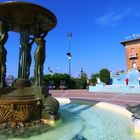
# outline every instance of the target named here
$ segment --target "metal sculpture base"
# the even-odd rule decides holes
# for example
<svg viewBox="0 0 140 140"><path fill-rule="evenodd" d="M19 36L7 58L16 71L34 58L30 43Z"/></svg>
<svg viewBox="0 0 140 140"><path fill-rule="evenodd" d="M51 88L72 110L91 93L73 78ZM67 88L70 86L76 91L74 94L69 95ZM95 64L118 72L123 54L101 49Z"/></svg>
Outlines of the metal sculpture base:
<svg viewBox="0 0 140 140"><path fill-rule="evenodd" d="M31 82L29 80L25 79L19 79L15 81L13 85L14 88L19 88L30 87L31 86Z"/></svg>
<svg viewBox="0 0 140 140"><path fill-rule="evenodd" d="M51 120L55 120L59 118L58 112L59 108L59 102L48 93L48 88L44 87L32 86L33 87L29 87L21 88L17 89L11 88L11 90L7 89L8 92L9 90L9 93L4 95L5 94L1 95L0 100L0 123L9 122L28 122L34 120L42 120L40 119L46 120L50 119ZM6 92L6 88L5 91L3 92Z"/></svg>
<svg viewBox="0 0 140 140"><path fill-rule="evenodd" d="M36 98L36 97L32 95L33 96L29 95L31 96L2 96L0 99L0 123L9 122L28 122L32 120L39 120L41 119L42 105L42 100L40 98Z"/></svg>
<svg viewBox="0 0 140 140"><path fill-rule="evenodd" d="M44 119L49 120L47 119L53 120L57 120L59 117L59 112L58 114L59 107L59 103L55 98L51 96L51 93L50 95L47 87L31 86L33 87L28 88L28 92L32 93L32 92L34 93L36 97L41 98L43 103L42 115L42 119Z"/></svg>

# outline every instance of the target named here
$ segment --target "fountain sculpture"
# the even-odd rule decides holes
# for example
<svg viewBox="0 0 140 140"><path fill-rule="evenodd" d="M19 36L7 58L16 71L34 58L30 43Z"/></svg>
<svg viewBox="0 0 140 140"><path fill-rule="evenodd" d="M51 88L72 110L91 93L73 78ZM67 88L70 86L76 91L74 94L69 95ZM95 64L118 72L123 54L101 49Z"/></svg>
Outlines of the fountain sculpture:
<svg viewBox="0 0 140 140"><path fill-rule="evenodd" d="M49 31L56 26L56 18L54 14L47 9L38 5L32 3L24 2L15 2L17 1L12 2L6 2L0 3L0 123L13 122L20 122L24 123L29 122L34 120L49 119L55 119L58 114L59 104L57 100L52 97L49 93L44 81L43 74L43 70L45 59L45 38ZM13 84L13 87L6 86L5 78L6 76L6 56L8 52L4 46L8 38L8 31L12 31L20 33L20 44L18 73L18 77ZM32 58L30 53L31 51L32 45L35 41L37 47L34 54L34 62L35 60L34 72L35 84L31 85L29 78L30 74L30 67ZM14 58L14 52L13 55Z"/></svg>

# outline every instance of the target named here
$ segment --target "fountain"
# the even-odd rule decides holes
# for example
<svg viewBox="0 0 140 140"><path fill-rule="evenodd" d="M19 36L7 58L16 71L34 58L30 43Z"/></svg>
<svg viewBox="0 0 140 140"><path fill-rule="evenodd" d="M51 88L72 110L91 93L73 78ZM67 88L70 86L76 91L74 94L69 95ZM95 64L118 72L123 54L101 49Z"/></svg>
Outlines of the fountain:
<svg viewBox="0 0 140 140"><path fill-rule="evenodd" d="M58 101L50 95L44 81L43 76L43 69L45 58L45 39L44 39L48 32L56 26L56 18L54 14L45 8L35 4L26 2L18 2L14 1L12 2L8 2L0 3L0 139L5 140L12 140L25 139L28 137L29 140L36 140L40 139L45 140L47 139L52 140L86 140L90 140L94 139L97 140L109 140L113 139L117 140L124 139L134 140L132 133L131 116L132 114L123 108L114 105L103 103L92 102L79 100L72 100L63 98ZM7 51L4 46L8 38L8 31L12 31L20 33L20 49L18 69L18 79L14 82L12 87L8 87L5 82L6 70L6 59ZM34 70L35 83L32 86L29 77L30 75L31 55L30 53L32 45L35 42L37 45L34 55L34 59L35 63ZM53 127L54 123L59 117L59 101L60 103L60 109L61 119L56 122L56 126ZM112 111L117 110L116 113ZM50 124L52 127L50 128Z"/></svg>
<svg viewBox="0 0 140 140"><path fill-rule="evenodd" d="M22 123L28 123L32 121L41 120L51 119L55 120L59 116L58 113L59 105L58 101L49 94L43 78L43 70L45 58L45 38L48 32L56 26L56 18L54 14L47 9L38 5L32 3L24 2L19 2L13 1L15 2L9 1L11 2L6 2L0 3L0 124L8 123L10 128L13 124ZM8 38L8 31L19 32L20 34L20 45L18 71L18 76L17 80L13 83L13 87L8 87L5 82L6 72L6 59L7 51L4 46ZM34 70L35 84L31 85L29 78L30 74L30 67L32 58L31 57L31 47L34 42L36 43L37 47L34 54L34 59L35 63Z"/></svg>

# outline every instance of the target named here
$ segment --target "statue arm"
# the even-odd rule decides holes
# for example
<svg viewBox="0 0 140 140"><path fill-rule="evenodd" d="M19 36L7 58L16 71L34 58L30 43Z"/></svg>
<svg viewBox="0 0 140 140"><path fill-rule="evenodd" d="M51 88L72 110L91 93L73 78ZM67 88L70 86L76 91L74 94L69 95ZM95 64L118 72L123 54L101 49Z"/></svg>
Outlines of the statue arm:
<svg viewBox="0 0 140 140"><path fill-rule="evenodd" d="M0 37L0 41L2 41L4 39L4 35L1 35Z"/></svg>
<svg viewBox="0 0 140 140"><path fill-rule="evenodd" d="M34 38L30 38L31 42L30 41L29 46L33 46L32 45L34 42Z"/></svg>
<svg viewBox="0 0 140 140"><path fill-rule="evenodd" d="M4 40L7 40L8 38L8 34L7 33L3 33L0 37L0 42Z"/></svg>
<svg viewBox="0 0 140 140"><path fill-rule="evenodd" d="M45 33L40 33L34 34L35 39L36 38L39 38L44 39L48 33L49 32L43 32Z"/></svg>
<svg viewBox="0 0 140 140"><path fill-rule="evenodd" d="M44 32L44 34L43 32L41 36L39 37L44 38L45 38L48 33L49 32Z"/></svg>

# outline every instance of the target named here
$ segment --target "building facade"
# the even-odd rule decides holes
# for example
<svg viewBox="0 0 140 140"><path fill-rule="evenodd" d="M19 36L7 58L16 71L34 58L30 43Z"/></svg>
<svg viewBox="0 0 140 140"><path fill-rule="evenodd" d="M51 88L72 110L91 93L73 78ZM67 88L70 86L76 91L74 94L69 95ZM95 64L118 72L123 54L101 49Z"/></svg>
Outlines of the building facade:
<svg viewBox="0 0 140 140"><path fill-rule="evenodd" d="M138 39L134 39L121 42L121 44L125 47L126 51L126 62L127 70L129 70L133 68L138 70L139 72L140 70L140 38L136 38Z"/></svg>

